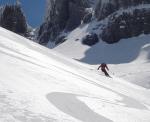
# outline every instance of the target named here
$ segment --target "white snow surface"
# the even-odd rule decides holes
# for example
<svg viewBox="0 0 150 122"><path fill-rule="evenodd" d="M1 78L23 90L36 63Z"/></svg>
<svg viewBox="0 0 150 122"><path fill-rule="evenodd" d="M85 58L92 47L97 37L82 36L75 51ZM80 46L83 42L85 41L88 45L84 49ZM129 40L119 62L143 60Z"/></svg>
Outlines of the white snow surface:
<svg viewBox="0 0 150 122"><path fill-rule="evenodd" d="M149 90L131 83L120 78L113 76L113 78L108 78L104 76L99 72L92 70L93 66L76 61L63 56L53 51L41 46L22 37L4 29L0 27L0 58L1 56L0 65L0 122L150 122L150 92ZM150 45L145 45L146 50Z"/></svg>
<svg viewBox="0 0 150 122"><path fill-rule="evenodd" d="M99 35L103 27L108 22L107 18L104 20L99 22L95 20L88 24L83 24L73 31L66 37L67 41L66 41L62 44L54 48L54 50L61 53L70 58L75 59L80 61L91 65L93 69L97 69L98 65L101 63L105 62L109 65L110 69L110 74L112 74L116 76L124 79L140 86L150 89L150 35L146 35L142 34L140 36L126 39L122 39L120 42L113 44L106 44L105 42L101 41L97 44L91 47L82 44L82 39L87 35L90 33L96 33Z"/></svg>

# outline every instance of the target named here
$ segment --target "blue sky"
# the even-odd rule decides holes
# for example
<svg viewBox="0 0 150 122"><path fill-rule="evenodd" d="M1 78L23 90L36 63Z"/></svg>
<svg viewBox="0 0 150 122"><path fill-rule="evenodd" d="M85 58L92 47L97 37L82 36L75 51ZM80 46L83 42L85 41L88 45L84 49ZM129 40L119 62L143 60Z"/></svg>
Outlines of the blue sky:
<svg viewBox="0 0 150 122"><path fill-rule="evenodd" d="M21 0L21 5L23 9L23 10L25 13L26 18L30 26L31 25L32 27L36 27L38 26L42 23L45 13L46 0ZM9 4L15 3L16 0L0 0L0 5L3 5L7 3L11 3Z"/></svg>

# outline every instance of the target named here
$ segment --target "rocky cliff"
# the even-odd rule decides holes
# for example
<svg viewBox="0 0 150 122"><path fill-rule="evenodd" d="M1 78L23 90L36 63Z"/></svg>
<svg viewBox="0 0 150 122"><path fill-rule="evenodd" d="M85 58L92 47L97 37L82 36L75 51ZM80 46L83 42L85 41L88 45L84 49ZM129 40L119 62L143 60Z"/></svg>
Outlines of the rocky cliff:
<svg viewBox="0 0 150 122"><path fill-rule="evenodd" d="M95 16L98 21L102 21L107 19L107 22L100 33L98 33L99 37L104 41L108 43L113 43L117 42L121 39L128 38L136 36L138 36L141 34L149 34L150 32L150 9L150 0L98 0L95 11Z"/></svg>
<svg viewBox="0 0 150 122"><path fill-rule="evenodd" d="M24 36L27 36L27 24L26 19L22 11L20 6L16 5L7 5L2 7L1 6L0 14L1 12L0 17L0 26L1 26L9 30Z"/></svg>
<svg viewBox="0 0 150 122"><path fill-rule="evenodd" d="M88 45L95 44L96 41L92 42L93 38L92 37L94 36L90 36L90 40L88 35L93 35L97 36L99 38L96 38L104 41L108 43L114 43L119 41L120 39L127 38L140 35L141 34L149 34L150 32L150 20L149 22L150 16L149 18L150 12L150 0L48 0L48 4L47 11L44 23L43 23L39 29L38 33L38 37L39 43L45 45L50 41L56 44L56 45L61 43L65 41L66 40L65 38L67 34L75 29L81 25L81 26L87 24L92 25L93 21L97 21L97 23L102 23L98 25L102 25L104 26L99 26L93 27L93 30L86 30L89 34L83 37L83 42L87 42L85 43L86 45L88 41ZM107 20L107 22L104 22L105 24L102 22Z"/></svg>
<svg viewBox="0 0 150 122"><path fill-rule="evenodd" d="M103 19L114 12L122 8L123 9L127 9L127 8L143 4L147 4L150 3L150 0L98 0L98 2L96 6L95 13L96 18L99 20Z"/></svg>
<svg viewBox="0 0 150 122"><path fill-rule="evenodd" d="M104 42L105 40L108 43L113 43L117 42L121 39L123 39L138 36L141 34L150 34L150 7L143 6L140 6L133 8L129 10L124 11L117 13L117 12L113 14L109 17L109 21L107 25L105 27L100 35L100 36Z"/></svg>
<svg viewBox="0 0 150 122"><path fill-rule="evenodd" d="M54 41L54 42L58 40L57 37L63 32L67 32L71 31L80 25L83 18L87 13L86 8L90 7L87 0L48 0L48 4L46 17L44 22L41 26L39 30L38 37L39 43L42 44L47 44L49 40Z"/></svg>

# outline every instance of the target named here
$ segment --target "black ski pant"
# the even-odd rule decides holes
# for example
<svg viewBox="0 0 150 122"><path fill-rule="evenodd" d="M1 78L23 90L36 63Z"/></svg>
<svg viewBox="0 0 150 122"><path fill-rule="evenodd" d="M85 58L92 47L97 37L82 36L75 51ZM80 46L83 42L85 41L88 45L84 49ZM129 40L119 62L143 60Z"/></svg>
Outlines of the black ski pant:
<svg viewBox="0 0 150 122"><path fill-rule="evenodd" d="M109 76L109 75L105 69L101 69L102 71L103 73L104 71L105 76Z"/></svg>

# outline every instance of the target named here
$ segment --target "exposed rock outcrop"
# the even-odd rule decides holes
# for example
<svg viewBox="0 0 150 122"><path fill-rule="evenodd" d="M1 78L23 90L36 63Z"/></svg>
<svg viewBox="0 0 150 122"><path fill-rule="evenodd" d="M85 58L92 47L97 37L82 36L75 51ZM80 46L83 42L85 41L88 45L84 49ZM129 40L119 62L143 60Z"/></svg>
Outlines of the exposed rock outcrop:
<svg viewBox="0 0 150 122"><path fill-rule="evenodd" d="M45 20L45 21L41 26L39 30L38 37L39 43L44 45L47 44L49 40L51 41L55 41L56 38L61 32L66 31L64 32L70 31L74 29L78 26L80 25L81 21L86 13L85 10L85 8L89 7L88 2L87 0L48 0L48 4L47 13Z"/></svg>
<svg viewBox="0 0 150 122"><path fill-rule="evenodd" d="M26 36L27 34L27 24L26 19L22 11L20 6L16 5L6 5L6 6L2 8L4 9L1 9L0 23L0 27L1 26L9 30L21 35Z"/></svg>
<svg viewBox="0 0 150 122"><path fill-rule="evenodd" d="M88 13L84 16L83 21L83 23L86 24L90 22L91 22L93 14L92 16L92 13Z"/></svg>
<svg viewBox="0 0 150 122"><path fill-rule="evenodd" d="M99 0L95 10L95 15L98 20L102 20L103 19L114 12L120 9L121 8L125 8L123 9L128 8L134 6L140 5L143 4L150 4L150 0Z"/></svg>
<svg viewBox="0 0 150 122"><path fill-rule="evenodd" d="M110 17L109 22L110 23L106 26L101 35L102 40L107 42L108 43L112 43L117 42L121 39L126 38L137 36L138 36L143 33L144 34L149 34L150 32L150 7L149 9L144 8L142 9L135 9L131 12L133 13L126 11L127 12L122 12L122 14L116 16L116 14L114 14Z"/></svg>
<svg viewBox="0 0 150 122"><path fill-rule="evenodd" d="M145 5L150 5L150 0L96 0L48 0L48 5L47 12L44 23L43 23L39 29L38 36L39 43L45 45L49 42L47 41L55 42L52 44L59 44L65 41L67 39L61 38L62 33L66 33L71 31L78 27L81 23L82 22L85 24L92 22L92 20L96 19L99 21L103 20L107 17L107 24L104 24L104 26L96 26L93 30L93 32L91 31L88 33L95 33L96 32L102 39L108 43L113 43L117 42L121 39L130 37L137 36L143 33L150 33L149 30L149 11L148 7L144 8ZM93 34L91 35L87 35L83 40L83 44L92 45L98 42L97 39L99 37L95 38L93 37ZM87 10L91 10L92 11L87 11ZM143 6L143 8L141 7L139 6Z"/></svg>
<svg viewBox="0 0 150 122"><path fill-rule="evenodd" d="M99 42L99 40L97 34L93 33L91 34L89 34L84 37L82 41L83 44L90 46L94 45Z"/></svg>

